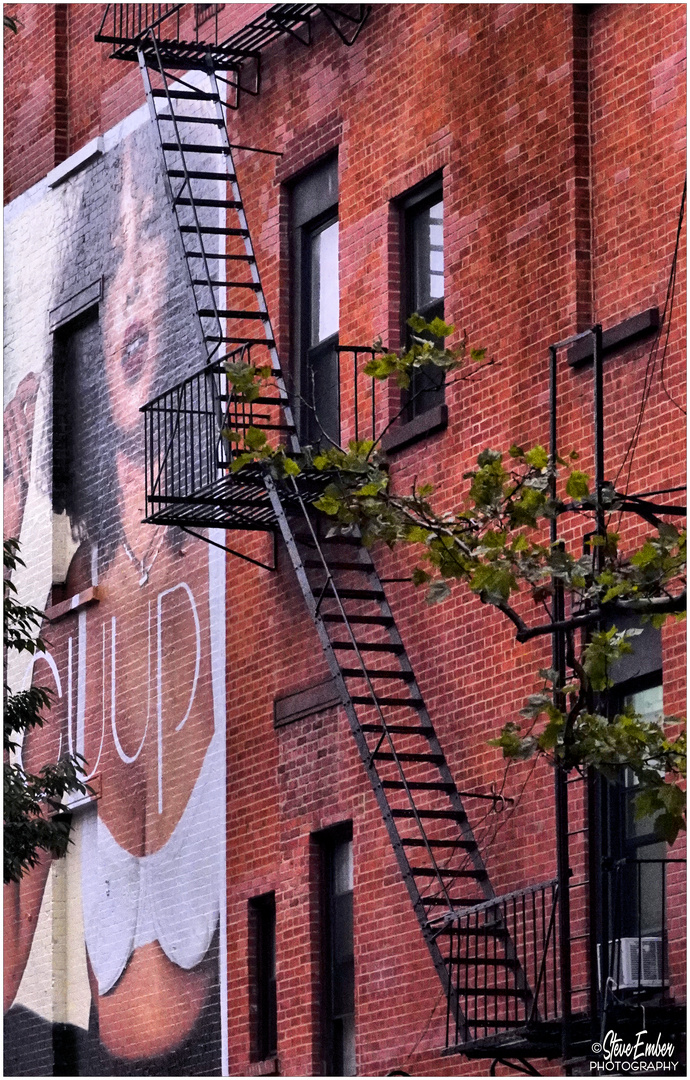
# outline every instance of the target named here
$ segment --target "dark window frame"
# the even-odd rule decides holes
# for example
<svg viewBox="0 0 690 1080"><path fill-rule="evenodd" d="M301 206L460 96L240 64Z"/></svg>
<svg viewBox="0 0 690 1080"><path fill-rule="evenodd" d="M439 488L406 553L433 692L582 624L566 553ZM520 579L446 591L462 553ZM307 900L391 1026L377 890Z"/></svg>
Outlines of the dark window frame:
<svg viewBox="0 0 690 1080"><path fill-rule="evenodd" d="M642 921L654 911L656 920L664 925L662 867L653 861L645 871L637 862L645 862L645 852L657 846L659 851L652 853L652 860L666 856L666 845L651 831L636 836L632 831L635 791L622 767L619 781L615 782L600 777L600 815L602 831L602 852L604 866L611 870L618 864L620 881L607 873L610 893L607 905L609 926L603 930L606 940L622 937L657 933L655 926L643 928ZM638 692L663 686L663 670L655 669L616 684L608 694L608 714L612 717L621 711L626 698ZM624 890L627 900L623 907L621 895L614 895ZM641 874L647 882L643 892ZM624 865L626 860L630 860L630 867Z"/></svg>
<svg viewBox="0 0 690 1080"><path fill-rule="evenodd" d="M301 441L305 443L340 444L340 391L338 351L339 333L335 333L315 345L311 344L313 304L311 258L311 245L314 236L338 220L338 160L336 155L330 154L293 180L290 185L290 236L292 348L291 383L295 398L295 412ZM320 363L327 382L334 388L334 398L328 398L321 418L308 407L312 396L311 375Z"/></svg>
<svg viewBox="0 0 690 1080"><path fill-rule="evenodd" d="M419 268L419 257L421 253L416 251L414 236L415 226L421 214L440 201L444 203L443 174L439 172L428 178L402 197L398 203L401 219L401 256L403 289L401 311L401 340L406 347L411 343L411 332L406 320L416 312L430 322L435 317L445 318L445 286L443 297L430 300L427 304L418 304L415 281ZM403 396L404 414L404 423L410 423L427 413L437 412L445 404L444 373L419 372L413 372L410 389Z"/></svg>
<svg viewBox="0 0 690 1080"><path fill-rule="evenodd" d="M271 892L249 899L249 948L248 952L250 1012L250 1059L255 1062L274 1059L277 1055L277 993L276 970L276 916L275 893Z"/></svg>
<svg viewBox="0 0 690 1080"><path fill-rule="evenodd" d="M314 838L318 846L320 867L321 957L321 1018L323 1073L328 1076L344 1075L343 1019L352 1017L353 1026L355 1022L354 997L355 982L354 969L354 954L341 968L340 975L345 977L345 982L336 986L337 946L339 907L341 919L345 913L345 934L349 930L350 939L349 946L354 951L354 941L352 917L352 900L354 891L335 897L334 879L336 851L342 844L353 844L352 822L346 822L318 833ZM351 1008L348 1012L338 1011L338 995L351 1000ZM349 901L342 902L342 897L350 897ZM347 913L345 907L349 907L349 926Z"/></svg>
<svg viewBox="0 0 690 1080"><path fill-rule="evenodd" d="M312 389L311 380L320 363L327 363L329 358L335 358L334 368L336 392L333 410L337 419L337 431L335 425L328 431L328 417L319 417L317 405L314 401L315 416L305 417L302 422L303 441L313 443L329 438L335 446L340 443L340 385L337 347L339 343L339 330L315 344L311 344L312 336L312 323L315 301L312 276L312 242L314 237L339 221L337 205L302 226L300 239L301 245L301 312L300 338L302 345L300 352L300 384L302 397L312 402ZM321 424L326 429L326 435L321 428Z"/></svg>

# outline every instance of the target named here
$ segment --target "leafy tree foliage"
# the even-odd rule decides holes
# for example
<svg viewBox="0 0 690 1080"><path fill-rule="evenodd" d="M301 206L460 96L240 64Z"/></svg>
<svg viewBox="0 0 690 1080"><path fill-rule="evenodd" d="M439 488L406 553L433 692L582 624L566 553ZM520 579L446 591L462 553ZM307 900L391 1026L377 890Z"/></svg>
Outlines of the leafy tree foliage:
<svg viewBox="0 0 690 1080"><path fill-rule="evenodd" d="M436 604L450 595L452 583L462 583L483 602L495 607L513 622L519 642L561 631L566 641L565 671L541 670L542 688L491 742L509 759L526 759L541 754L569 769L591 766L615 780L625 765L636 777L638 815L653 815L657 834L672 843L685 825L685 795L680 785L686 770L686 732L671 738L668 730L679 718L645 719L630 708L611 716L607 700L615 662L633 650L630 641L640 630L617 630L615 618L632 614L657 626L685 611L686 536L673 525L646 514L653 529L636 551L622 551L618 532L600 526L602 510L608 523L625 502L612 486L605 486L599 497L591 491L590 476L577 466L577 452L553 461L544 447L511 446L507 452L487 448L478 455L476 467L463 476L469 488L458 510L437 510L434 496L449 494L424 483L401 495L392 488L386 459L373 441L351 442L348 448L307 449L299 456L269 445L265 432L251 427L245 433L225 432L238 447L234 470L262 461L278 481L291 484L299 474L322 475L323 489L315 506L333 519L334 530L360 530L364 544L413 545L420 558L412 580L426 589L427 603ZM455 327L412 316L412 346L400 354L379 350L363 371L378 380L394 377L401 388L409 387L411 370L431 364L449 375L466 363L487 364L484 350L441 348L437 342L453 333ZM583 554L549 539L548 523L575 514L585 525L590 544ZM258 396L266 371L238 364L228 367L228 377L238 397L249 401ZM557 618L556 593L562 598L564 617ZM537 613L539 621L529 623L526 611Z"/></svg>
<svg viewBox="0 0 690 1080"><path fill-rule="evenodd" d="M69 842L70 816L65 810L64 797L71 792L87 794L92 790L80 779L84 760L80 755L65 754L58 763L43 766L38 774L26 772L19 754L21 736L44 723L44 711L50 707L50 691L38 686L12 693L5 679L4 686L4 883L19 881L26 871L37 863L42 849L58 857L65 853ZM34 654L43 650L45 644L36 634L43 619L42 613L36 608L18 603L15 585L8 576L19 565L25 565L19 555L19 542L15 539L4 540L4 637L5 659L10 651Z"/></svg>

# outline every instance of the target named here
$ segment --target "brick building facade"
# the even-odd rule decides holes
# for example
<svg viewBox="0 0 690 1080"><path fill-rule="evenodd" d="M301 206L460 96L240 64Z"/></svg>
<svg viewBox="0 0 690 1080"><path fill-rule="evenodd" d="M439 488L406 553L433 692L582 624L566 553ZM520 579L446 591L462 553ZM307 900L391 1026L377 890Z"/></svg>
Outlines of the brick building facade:
<svg viewBox="0 0 690 1080"><path fill-rule="evenodd" d="M177 528L146 524L141 406L204 367L206 356L137 65L109 58L114 45L95 42L105 5L9 5L20 29L5 40L5 535L19 535L27 567L16 581L23 599L47 610L49 655L36 661L35 678L57 690L50 721L24 754L36 766L68 744L86 755L97 795L73 812L75 843L64 861L39 866L5 902L6 1075L386 1075L486 1075L492 1058L530 1056L527 1050L444 1055L450 1016L340 699L285 548L265 532L209 530L208 537L265 566L232 557ZM342 351L337 369L320 344L403 346L406 316L425 302L496 360L472 379L429 389L391 428L386 445L395 487L431 479L446 510L456 508L480 450L549 442L549 346L600 322L604 330L605 453L608 473L633 493L682 487L685 455L685 247L681 240L673 305L667 301L683 188L685 153L685 7L680 4L500 4L351 4L345 13L365 21L351 46L354 24L316 7L265 42L258 95L243 90L227 127L238 148L233 156L279 356L308 429L308 373L323 426L336 423L343 445L372 420L368 382L353 379L353 353ZM488 740L517 713L551 653L541 640L517 644L512 625L459 587L442 606L429 607L407 578L414 561L405 553L374 550L376 567L457 788L472 795L465 807L496 896L513 896L557 876L553 771L546 763L505 765ZM659 636L649 631L620 682L625 694L662 692L665 714L684 713L685 644L682 623L667 623ZM559 440L592 470L592 363L570 363L560 350ZM685 1002L684 865L665 866L666 1001ZM182 5L179 39L225 42L266 13L269 4ZM587 931L590 906L586 887L572 889L574 1013L587 1010ZM584 789L571 797L573 881L586 875ZM376 433L401 409L395 391L378 391ZM565 1071L561 1058L530 1054L544 1075ZM172 64L189 93L206 84ZM256 59L245 58L241 79L251 90ZM30 676L23 665L9 671L17 686ZM634 456L627 452L645 399ZM194 168L215 168L212 150Z"/></svg>

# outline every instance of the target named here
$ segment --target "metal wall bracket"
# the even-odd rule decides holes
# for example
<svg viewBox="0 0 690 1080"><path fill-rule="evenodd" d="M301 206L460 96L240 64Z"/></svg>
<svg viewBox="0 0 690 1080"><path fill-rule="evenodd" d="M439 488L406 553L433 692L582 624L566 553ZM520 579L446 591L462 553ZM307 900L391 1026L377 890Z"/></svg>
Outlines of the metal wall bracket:
<svg viewBox="0 0 690 1080"><path fill-rule="evenodd" d="M272 532L273 542L273 564L271 565L262 562L210 539L184 526L178 526L187 534L242 560L272 572L277 571L278 565L278 537L275 531Z"/></svg>

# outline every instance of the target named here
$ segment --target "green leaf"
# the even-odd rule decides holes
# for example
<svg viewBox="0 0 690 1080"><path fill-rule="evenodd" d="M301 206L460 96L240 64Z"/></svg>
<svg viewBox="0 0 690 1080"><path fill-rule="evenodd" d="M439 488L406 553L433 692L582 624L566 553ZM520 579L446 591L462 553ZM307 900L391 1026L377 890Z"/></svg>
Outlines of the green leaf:
<svg viewBox="0 0 690 1080"><path fill-rule="evenodd" d="M569 497L578 500L582 500L589 496L589 475L579 470L572 470L566 484L566 492Z"/></svg>
<svg viewBox="0 0 690 1080"><path fill-rule="evenodd" d="M455 326L444 322L441 318L435 317L427 326L428 332L433 335L433 337L441 339L451 335L455 331Z"/></svg>
<svg viewBox="0 0 690 1080"><path fill-rule="evenodd" d="M641 549L633 555L630 561L634 565L642 569L646 568L656 561L658 554L657 549L648 539Z"/></svg>
<svg viewBox="0 0 690 1080"><path fill-rule="evenodd" d="M339 501L332 496L324 494L314 504L316 508L329 515L334 516L338 514L341 505Z"/></svg>
<svg viewBox="0 0 690 1080"><path fill-rule="evenodd" d="M544 469L548 466L549 458L547 451L541 445L537 445L532 449L527 452L524 456L527 463L532 467L536 469Z"/></svg>
<svg viewBox="0 0 690 1080"><path fill-rule="evenodd" d="M259 450L264 447L267 441L267 437L265 432L255 427L248 427L245 433L245 443L250 450Z"/></svg>
<svg viewBox="0 0 690 1080"><path fill-rule="evenodd" d="M294 476L300 475L301 471L300 467L294 459L287 457L285 457L282 462L283 469L286 474Z"/></svg>
<svg viewBox="0 0 690 1080"><path fill-rule="evenodd" d="M423 333L428 329L428 325L425 319L423 319L419 314L415 313L408 318L407 323L408 326L417 333Z"/></svg>
<svg viewBox="0 0 690 1080"><path fill-rule="evenodd" d="M408 527L405 534L407 541L411 543L420 543L425 544L430 534L428 529L418 526L413 525Z"/></svg>

